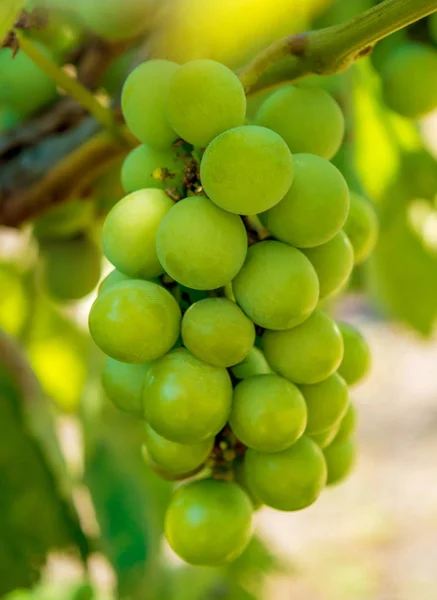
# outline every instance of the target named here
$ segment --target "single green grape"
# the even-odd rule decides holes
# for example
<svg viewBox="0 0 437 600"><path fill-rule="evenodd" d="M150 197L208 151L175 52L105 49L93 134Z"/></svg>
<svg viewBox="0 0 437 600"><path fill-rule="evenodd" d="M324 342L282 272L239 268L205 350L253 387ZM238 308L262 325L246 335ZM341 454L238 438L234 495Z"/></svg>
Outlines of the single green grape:
<svg viewBox="0 0 437 600"><path fill-rule="evenodd" d="M342 142L344 134L344 117L338 104L327 92L319 88L307 87L298 87L289 85L282 88L271 95L260 108L256 117L256 123L277 132L286 142L292 153L307 153L316 155L329 160L336 154Z"/></svg>
<svg viewBox="0 0 437 600"><path fill-rule="evenodd" d="M0 71L1 75L0 96L0 104L12 109L16 113L23 115L31 114L41 107L56 99L56 86L50 78L23 52L18 52L14 57L12 49L3 47L0 51ZM50 52L42 45L36 42L35 47L48 58L53 58Z"/></svg>
<svg viewBox="0 0 437 600"><path fill-rule="evenodd" d="M348 237L353 247L355 264L360 264L366 260L373 250L377 242L379 225L376 213L370 201L355 193L351 193L349 214L344 225L344 230Z"/></svg>
<svg viewBox="0 0 437 600"><path fill-rule="evenodd" d="M339 430L339 425L337 424L332 427L324 431L313 434L308 434L308 438L309 437L322 449L326 448L335 438Z"/></svg>
<svg viewBox="0 0 437 600"><path fill-rule="evenodd" d="M200 168L201 181L207 195L218 206L230 212L245 215L253 215L269 209L280 201L288 191L293 181L294 168L292 155L282 138L272 130L256 126L242 126L226 131L215 138L208 146L203 155Z"/></svg>
<svg viewBox="0 0 437 600"><path fill-rule="evenodd" d="M307 422L306 434L311 435L323 432L337 425L339 425L348 408L349 394L347 385L343 378L335 372L326 379L316 384L298 386L306 402L308 419Z"/></svg>
<svg viewBox="0 0 437 600"><path fill-rule="evenodd" d="M287 329L305 320L315 308L319 297L319 285L316 273L309 260L300 251L285 244L275 241L264 241L250 246L245 263L232 283L233 291L238 303L251 320L259 326L277 330Z"/></svg>
<svg viewBox="0 0 437 600"><path fill-rule="evenodd" d="M366 377L370 370L371 366L371 355L369 347L365 339L359 331L353 326L347 323L339 322L338 325L342 335L344 344L344 353L342 361L338 369L339 372L349 385L354 385Z"/></svg>
<svg viewBox="0 0 437 600"><path fill-rule="evenodd" d="M79 0L77 11L82 22L97 35L107 40L115 42L121 40L125 40L136 37L148 27L152 16L157 4L157 0Z"/></svg>
<svg viewBox="0 0 437 600"><path fill-rule="evenodd" d="M167 95L166 112L170 124L179 136L193 145L201 148L205 147L218 135L229 129L237 127L244 124L246 108L246 99L243 87L238 77L226 66L213 60L203 59L188 61L177 70L171 80Z"/></svg>
<svg viewBox="0 0 437 600"><path fill-rule="evenodd" d="M255 328L253 324L236 304L225 298L207 298L193 304L184 315L182 322L182 337L184 345L189 350L198 358L214 366L223 367L229 367L243 361L255 342Z"/></svg>
<svg viewBox="0 0 437 600"><path fill-rule="evenodd" d="M319 282L321 300L341 290L348 281L353 269L354 261L354 253L352 245L344 231L340 231L329 241L319 246L302 250L313 266L317 274Z"/></svg>
<svg viewBox="0 0 437 600"><path fill-rule="evenodd" d="M306 321L292 329L281 331L267 331L263 334L262 343L266 359L273 369L294 383L303 384L315 384L324 380L337 370L342 360L344 351L342 334L337 324L327 314L317 309Z"/></svg>
<svg viewBox="0 0 437 600"><path fill-rule="evenodd" d="M58 205L48 212L35 220L33 226L33 233L39 240L60 240L70 238L85 232L92 224L95 213L95 207L93 202L89 200L74 199L66 203Z"/></svg>
<svg viewBox="0 0 437 600"><path fill-rule="evenodd" d="M437 78L433 76L437 70L437 51L429 45L407 42L395 49L387 58L383 64L380 72L382 81L383 93L385 101L392 110L408 118L417 119L429 113L437 107Z"/></svg>
<svg viewBox="0 0 437 600"><path fill-rule="evenodd" d="M282 200L262 216L262 222L278 240L300 248L307 248L320 245L329 241L340 231L348 215L350 199L348 186L342 174L333 164L324 159L314 155L306 154L294 154L295 175L293 184Z"/></svg>
<svg viewBox="0 0 437 600"><path fill-rule="evenodd" d="M52 240L40 243L41 257L39 268L39 277L42 285L50 296L59 301L77 300L89 295L97 285L100 278L101 268L101 254L96 245L87 237L74 238L76 239L58 241Z"/></svg>
<svg viewBox="0 0 437 600"><path fill-rule="evenodd" d="M108 398L113 402L116 407L137 417L143 418L143 403L142 390L147 372L151 363L135 364L131 364L120 362L109 357L107 357L105 361L101 376L102 380L102 384Z"/></svg>
<svg viewBox="0 0 437 600"><path fill-rule="evenodd" d="M164 60L151 60L141 64L130 73L123 87L121 100L123 115L130 130L141 142L160 149L169 148L178 136L170 126L166 117L164 104L171 78L179 67L176 63Z"/></svg>
<svg viewBox="0 0 437 600"><path fill-rule="evenodd" d="M272 370L268 364L262 351L258 348L254 346L250 350L245 359L240 363L232 367L231 371L234 377L241 380L246 379L255 375L259 375L272 373Z"/></svg>
<svg viewBox="0 0 437 600"><path fill-rule="evenodd" d="M346 442L333 443L323 450L324 455L327 467L327 485L334 485L342 481L349 476L355 465L356 461L356 448L353 441L344 441Z"/></svg>
<svg viewBox="0 0 437 600"><path fill-rule="evenodd" d="M349 403L347 412L342 419L334 440L335 443L345 442L350 440L354 435L356 433L358 416L356 407L351 403Z"/></svg>
<svg viewBox="0 0 437 600"><path fill-rule="evenodd" d="M148 373L143 391L145 415L146 419L157 433L174 442L191 444L201 442L214 436L224 427L230 413L232 398L232 384L226 369L212 366L198 359L185 348L178 348L153 363Z"/></svg>
<svg viewBox="0 0 437 600"><path fill-rule="evenodd" d="M203 465L200 465L193 470L183 473L176 473L167 471L158 465L151 457L145 444L142 444L141 451L142 457L146 465L155 473L161 478L165 480L175 482L184 480L190 478L199 473L203 469Z"/></svg>
<svg viewBox="0 0 437 600"><path fill-rule="evenodd" d="M98 293L100 294L111 288L118 283L125 281L130 281L133 279L128 276L122 273L116 269L113 269L103 280L100 284L98 289Z"/></svg>
<svg viewBox="0 0 437 600"><path fill-rule="evenodd" d="M107 215L102 231L102 244L104 253L108 260L120 271L133 278L148 278L160 275L164 270L159 261L156 250L156 237L159 226L164 217L175 204L166 194L163 190L151 188L133 192L118 202Z"/></svg>
<svg viewBox="0 0 437 600"><path fill-rule="evenodd" d="M157 234L157 251L159 260L166 272L178 282L193 289L210 290L224 286L232 280L242 267L247 253L247 234L241 218L222 210L205 197L193 196L176 203L162 221Z"/></svg>
<svg viewBox="0 0 437 600"><path fill-rule="evenodd" d="M164 190L168 188L174 188L178 193L182 191L182 182L185 166L182 157L177 155L177 151L173 149L159 149L143 144L133 149L127 156L123 163L121 174L121 181L124 191L129 194L138 190L142 190L148 188L158 188Z"/></svg>
<svg viewBox="0 0 437 600"><path fill-rule="evenodd" d="M175 299L166 289L152 282L137 280L123 281L113 286L98 296L91 308L89 318L89 327L91 335L98 346L109 356L122 362L137 363L144 363L160 357L167 353L177 340L179 334L181 315L179 307Z"/></svg>
<svg viewBox="0 0 437 600"><path fill-rule="evenodd" d="M267 374L250 377L239 382L235 387L229 423L233 432L239 440L248 447L261 452L278 452L291 446L304 433L307 422L307 411L305 401L299 389L287 380L275 374Z"/></svg>
<svg viewBox="0 0 437 600"><path fill-rule="evenodd" d="M250 449L246 452L245 459L246 474L252 490L260 501L273 508L284 511L294 511L302 509L314 503L320 494L325 485L327 477L327 469L323 453L316 443L306 436L302 436L295 444L283 451L275 453L263 453Z"/></svg>
<svg viewBox="0 0 437 600"><path fill-rule="evenodd" d="M170 441L160 435L148 424L145 425L145 442L148 453L152 461L163 470L173 475L181 475L195 471L205 463L211 452L214 444L214 439L212 438L193 444L182 444Z"/></svg>
<svg viewBox="0 0 437 600"><path fill-rule="evenodd" d="M165 535L172 549L185 561L193 565L216 566L232 561L242 553L250 541L252 529L252 506L249 498L238 484L210 479L205 479L188 483L177 489L169 505L165 519Z"/></svg>
<svg viewBox="0 0 437 600"><path fill-rule="evenodd" d="M257 498L250 487L250 484L248 480L245 466L244 461L244 457L237 457L234 461L232 465L235 481L243 490L248 496L251 501L254 512L255 511L262 507L262 502Z"/></svg>

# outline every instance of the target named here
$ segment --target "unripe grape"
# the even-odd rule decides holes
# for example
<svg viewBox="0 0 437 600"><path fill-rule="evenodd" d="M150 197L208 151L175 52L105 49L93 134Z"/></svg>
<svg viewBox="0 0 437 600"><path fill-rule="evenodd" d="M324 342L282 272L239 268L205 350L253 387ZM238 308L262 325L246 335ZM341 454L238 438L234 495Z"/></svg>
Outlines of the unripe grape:
<svg viewBox="0 0 437 600"><path fill-rule="evenodd" d="M180 444L166 439L160 435L148 424L145 425L145 442L149 457L160 468L172 475L181 475L195 471L205 463L212 450L215 440L211 438L195 444Z"/></svg>
<svg viewBox="0 0 437 600"><path fill-rule="evenodd" d="M335 442L331 444L323 451L327 467L327 485L334 485L344 480L351 472L355 466L356 458L356 448L354 442L350 441L343 442Z"/></svg>
<svg viewBox="0 0 437 600"><path fill-rule="evenodd" d="M335 236L341 229L346 219L349 209L349 192L347 184L343 176L335 166L326 160L317 156L308 154L294 155L295 174L292 186L279 203L262 215L262 222L277 239L297 247L304 248L316 246L327 242Z"/></svg>
<svg viewBox="0 0 437 600"><path fill-rule="evenodd" d="M260 326L272 329L287 329L305 320L314 309L318 301L319 287L317 276L310 262L299 250L275 241L265 241L253 245L249 248L244 265L233 281L232 286L237 302L253 322Z"/></svg>
<svg viewBox="0 0 437 600"><path fill-rule="evenodd" d="M104 253L110 262L120 271L133 278L150 278L161 274L164 270L159 261L156 250L156 237L159 226L164 217L175 204L162 190L150 188L133 192L118 202L111 210L107 216L103 226L102 235L102 244Z"/></svg>
<svg viewBox="0 0 437 600"><path fill-rule="evenodd" d="M84 24L96 34L105 39L112 41L124 40L138 36L142 32L150 25L150 21L156 4L156 0L79 0L78 11L80 17Z"/></svg>
<svg viewBox="0 0 437 600"><path fill-rule="evenodd" d="M349 385L353 385L364 379L370 370L371 366L371 356L369 347L365 339L357 329L348 323L341 322L337 324L342 334L344 345L344 353L342 361L338 369L339 372Z"/></svg>
<svg viewBox="0 0 437 600"><path fill-rule="evenodd" d="M158 465L151 457L145 444L142 444L141 451L142 457L146 465L155 473L161 478L167 481L175 482L184 480L190 478L199 473L202 469L204 465L200 465L195 469L188 472L175 474L171 472L167 471Z"/></svg>
<svg viewBox="0 0 437 600"><path fill-rule="evenodd" d="M268 364L261 350L254 346L249 352L245 359L240 363L231 368L232 373L238 380L246 379L255 375L259 375L272 373L272 370Z"/></svg>
<svg viewBox="0 0 437 600"><path fill-rule="evenodd" d="M306 402L308 419L307 422L306 434L311 435L320 433L339 425L347 410L349 397L348 388L346 383L343 378L336 373L334 373L326 379L316 384L298 386Z"/></svg>
<svg viewBox="0 0 437 600"><path fill-rule="evenodd" d="M190 197L175 204L162 221L157 233L157 251L160 262L168 274L178 282L188 287L201 290L211 290L223 286L231 281L242 267L247 251L247 235L242 221L237 215L233 215L219 208L205 197Z"/></svg>
<svg viewBox="0 0 437 600"><path fill-rule="evenodd" d="M121 181L124 191L129 194L138 190L142 190L148 188L158 188L164 190L168 188L174 188L179 192L182 187L182 181L185 167L181 156L177 156L176 151L172 149L159 149L143 144L135 148L128 154L123 163L121 173Z"/></svg>
<svg viewBox="0 0 437 600"><path fill-rule="evenodd" d="M207 479L189 483L177 489L169 505L165 520L165 533L168 541L173 550L188 563L196 565L215 566L232 561L241 554L249 542L251 535L252 505L247 495L236 483Z"/></svg>
<svg viewBox="0 0 437 600"><path fill-rule="evenodd" d="M99 286L98 290L98 294L101 294L115 285L123 281L129 281L133 279L122 273L116 269L113 269L102 281Z"/></svg>
<svg viewBox="0 0 437 600"><path fill-rule="evenodd" d="M102 384L107 396L119 409L132 414L135 416L143 418L143 405L142 390L146 374L149 368L150 363L138 364L134 364L122 363L107 356L102 372Z"/></svg>
<svg viewBox="0 0 437 600"><path fill-rule="evenodd" d="M171 294L161 286L151 282L135 280L118 283L98 296L91 308L89 318L89 327L91 335L98 346L109 356L119 361L133 363L144 363L158 358L168 352L178 339L181 315L178 304Z"/></svg>
<svg viewBox="0 0 437 600"><path fill-rule="evenodd" d="M154 363L148 373L143 391L145 415L146 419L157 433L174 442L191 444L201 442L214 436L224 427L230 413L232 397L232 384L226 369L212 366L198 359L184 348L178 348Z"/></svg>
<svg viewBox="0 0 437 600"><path fill-rule="evenodd" d="M394 50L392 54L388 56L381 69L381 75L385 102L391 109L408 118L417 119L437 108L437 78L431 75L437 71L437 51L431 47L424 44L414 43L405 43Z"/></svg>
<svg viewBox="0 0 437 600"><path fill-rule="evenodd" d="M121 100L123 115L130 130L142 143L149 144L155 148L168 148L177 139L177 135L170 126L167 119L164 106L170 80L179 67L176 63L164 60L150 60L136 67L129 75L123 87Z"/></svg>
<svg viewBox="0 0 437 600"><path fill-rule="evenodd" d="M89 239L85 237L59 241L45 241L41 246L41 260L39 266L39 276L43 286L53 298L60 301L77 300L91 293L97 285L100 278L101 266L101 255L96 245Z"/></svg>
<svg viewBox="0 0 437 600"><path fill-rule="evenodd" d="M356 431L357 427L357 421L358 417L357 410L353 404L349 403L347 412L342 419L334 440L335 443L343 442L348 441L353 437Z"/></svg>
<svg viewBox="0 0 437 600"><path fill-rule="evenodd" d="M302 250L313 266L318 276L320 291L320 299L323 299L341 290L347 282L352 272L354 263L354 252L351 244L346 234L342 230L329 241L319 246Z"/></svg>
<svg viewBox="0 0 437 600"><path fill-rule="evenodd" d="M326 448L335 438L339 430L339 425L337 424L330 428L321 432L313 434L308 434L308 438L309 437L322 449Z"/></svg>
<svg viewBox="0 0 437 600"><path fill-rule="evenodd" d="M207 298L193 304L184 315L182 322L182 337L184 345L198 358L214 366L223 367L229 367L243 361L255 342L255 328L253 324L236 304L225 298Z"/></svg>
<svg viewBox="0 0 437 600"><path fill-rule="evenodd" d="M342 142L344 133L344 118L341 110L337 103L326 91L316 88L290 86L286 86L272 94L260 108L256 118L256 123L276 131L286 142L292 153L307 153L314 154L329 160L336 154Z"/></svg>
<svg viewBox="0 0 437 600"><path fill-rule="evenodd" d="M232 466L236 483L239 485L248 496L251 501L254 512L255 511L262 507L262 502L256 497L253 491L250 486L247 476L245 465L244 457L239 457L233 462Z"/></svg>
<svg viewBox="0 0 437 600"><path fill-rule="evenodd" d="M317 309L305 322L292 329L281 331L267 331L263 334L262 341L264 352L268 362L274 370L293 382L300 384L315 384L324 380L337 370L343 358L343 339L339 327L328 315Z"/></svg>
<svg viewBox="0 0 437 600"><path fill-rule="evenodd" d="M278 452L291 446L304 433L307 421L307 413L304 399L298 388L284 378L274 374L268 374L251 377L239 382L234 390L233 400L229 423L235 436L248 447L261 452Z"/></svg>
<svg viewBox="0 0 437 600"><path fill-rule="evenodd" d="M314 503L320 494L326 483L327 473L326 465L322 450L309 438L303 435L295 444L285 450L275 453L263 453L249 449L245 456L245 465L248 481L256 496L269 507L284 511L294 511L302 509Z"/></svg>
<svg viewBox="0 0 437 600"><path fill-rule="evenodd" d="M378 219L375 211L370 202L361 196L355 193L351 193L349 214L344 225L344 230L348 237L353 247L355 264L359 264L366 260L373 250L376 244L378 235Z"/></svg>
<svg viewBox="0 0 437 600"><path fill-rule="evenodd" d="M33 233L39 240L58 240L71 238L86 231L92 223L95 211L94 203L90 200L75 199L66 203L58 205L48 212L35 220L33 228Z"/></svg>
<svg viewBox="0 0 437 600"><path fill-rule="evenodd" d="M239 79L230 69L218 62L206 59L198 59L186 63L177 70L171 80L167 95L166 112L169 123L179 136L190 143L201 148L205 147L218 135L227 130L244 124L246 105L246 99L243 87Z"/></svg>
<svg viewBox="0 0 437 600"><path fill-rule="evenodd" d="M243 126L226 131L218 136L208 145L202 159L200 169L201 181L206 193L215 204L229 212L245 215L257 214L270 208L279 202L289 190L293 180L294 169L292 156L284 141L274 132L263 127L253 126Z"/></svg>

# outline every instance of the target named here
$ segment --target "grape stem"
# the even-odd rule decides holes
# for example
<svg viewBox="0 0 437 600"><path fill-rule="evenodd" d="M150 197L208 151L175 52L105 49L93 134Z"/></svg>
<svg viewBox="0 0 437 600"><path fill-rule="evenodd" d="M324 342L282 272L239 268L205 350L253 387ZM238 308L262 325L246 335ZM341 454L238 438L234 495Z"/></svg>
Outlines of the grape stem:
<svg viewBox="0 0 437 600"><path fill-rule="evenodd" d="M329 75L344 71L358 59L370 53L375 43L387 36L432 13L437 11L437 0L385 0L385 1L344 23L317 30L288 36L274 43L260 53L240 71L239 77L248 96L312 74Z"/></svg>

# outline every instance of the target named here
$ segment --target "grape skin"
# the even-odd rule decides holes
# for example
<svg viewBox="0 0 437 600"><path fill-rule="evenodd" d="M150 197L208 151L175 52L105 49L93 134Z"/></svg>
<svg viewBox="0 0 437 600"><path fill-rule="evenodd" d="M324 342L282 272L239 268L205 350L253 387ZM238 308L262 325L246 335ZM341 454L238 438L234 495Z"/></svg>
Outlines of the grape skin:
<svg viewBox="0 0 437 600"><path fill-rule="evenodd" d="M112 41L125 40L136 37L145 29L152 15L156 4L156 0L84 0L79 2L77 10L79 17L89 29L102 38Z"/></svg>
<svg viewBox="0 0 437 600"><path fill-rule="evenodd" d="M351 402L348 406L348 409L341 422L340 426L334 439L334 443L349 441L354 435L356 431L357 427L357 418L358 420L357 410Z"/></svg>
<svg viewBox="0 0 437 600"><path fill-rule="evenodd" d="M242 267L247 251L247 235L242 220L236 215L230 214L214 205L211 201L204 197L189 197L175 204L161 222L157 235L157 252L159 260L165 270L173 279L190 288L201 290L212 290L223 286L230 282Z"/></svg>
<svg viewBox="0 0 437 600"><path fill-rule="evenodd" d="M223 367L229 367L243 361L255 342L255 328L253 324L236 304L225 298L207 298L191 305L185 314L182 321L182 337L184 345L198 358L214 366Z"/></svg>
<svg viewBox="0 0 437 600"><path fill-rule="evenodd" d="M371 367L371 354L367 342L360 332L353 326L347 323L339 322L338 325L342 335L344 344L344 355L338 370L349 385L353 385L364 379L369 372Z"/></svg>
<svg viewBox="0 0 437 600"><path fill-rule="evenodd" d="M335 373L326 379L316 384L299 386L306 403L308 418L306 432L309 435L318 434L339 425L346 412L348 407L349 396L347 384L341 376Z"/></svg>
<svg viewBox="0 0 437 600"><path fill-rule="evenodd" d="M171 80L166 101L166 113L170 124L180 137L192 144L201 148L205 147L218 135L227 130L244 124L246 108L246 99L244 90L238 78L230 69L218 62L206 59L197 59L184 64L175 73Z"/></svg>
<svg viewBox="0 0 437 600"><path fill-rule="evenodd" d="M174 188L177 192L181 191L184 172L184 163L181 157L177 156L173 149L157 149L144 144L133 149L124 160L121 171L121 183L124 190L127 194L143 189L150 188L156 188L164 190L168 188ZM164 172L157 173L160 170Z"/></svg>
<svg viewBox="0 0 437 600"><path fill-rule="evenodd" d="M309 260L298 250L276 241L264 241L251 246L248 251L246 260L243 267L233 281L232 286L237 302L252 321L260 326L276 330L287 329L305 320L311 313L317 304L319 293L319 286L316 273Z"/></svg>
<svg viewBox="0 0 437 600"><path fill-rule="evenodd" d="M344 230L348 237L352 245L354 252L354 261L357 265L363 263L370 255L377 243L379 225L376 213L370 201L355 193L351 193L349 214L344 225Z"/></svg>
<svg viewBox="0 0 437 600"><path fill-rule="evenodd" d="M304 433L307 421L307 413L305 401L299 389L287 380L274 374L252 376L242 381L235 387L229 423L234 435L248 447L261 452L278 452L291 446Z"/></svg>
<svg viewBox="0 0 437 600"><path fill-rule="evenodd" d="M122 363L107 356L105 361L101 376L102 384L107 396L119 409L143 419L143 405L142 390L146 374L151 363L137 364Z"/></svg>
<svg viewBox="0 0 437 600"><path fill-rule="evenodd" d="M269 209L280 201L291 187L294 172L293 158L285 142L274 131L261 127L248 125L228 130L218 136L208 145L202 158L200 169L201 182L208 197L218 206L230 212L243 215L253 215Z"/></svg>
<svg viewBox="0 0 437 600"><path fill-rule="evenodd" d="M347 441L343 442L333 443L323 450L327 467L327 485L330 486L341 482L348 476L355 466L356 458L356 449L355 444L351 441Z"/></svg>
<svg viewBox="0 0 437 600"><path fill-rule="evenodd" d="M97 345L109 356L122 362L137 363L144 363L158 358L168 352L178 338L181 317L179 305L168 291L152 282L137 280L132 280L118 283L98 296L91 308L89 318L89 327L91 335Z"/></svg>
<svg viewBox="0 0 437 600"><path fill-rule="evenodd" d="M322 449L323 449L330 445L336 437L339 430L339 425L337 424L330 428L330 429L314 434L308 434L308 438L309 437Z"/></svg>
<svg viewBox="0 0 437 600"><path fill-rule="evenodd" d="M255 375L259 375L272 373L272 370L268 364L262 351L258 348L254 346L249 352L245 359L240 363L232 367L231 371L234 377L240 380L246 379Z"/></svg>

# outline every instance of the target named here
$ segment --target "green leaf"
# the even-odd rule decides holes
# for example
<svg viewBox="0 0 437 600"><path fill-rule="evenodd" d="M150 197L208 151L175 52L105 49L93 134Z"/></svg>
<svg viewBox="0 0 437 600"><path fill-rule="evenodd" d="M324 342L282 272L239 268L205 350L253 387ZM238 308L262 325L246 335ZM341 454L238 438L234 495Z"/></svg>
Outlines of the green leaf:
<svg viewBox="0 0 437 600"><path fill-rule="evenodd" d="M24 6L24 0L1 0L0 5L0 42L2 42L6 36L8 32L12 29L15 22L19 14Z"/></svg>

